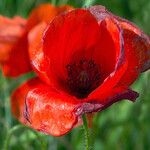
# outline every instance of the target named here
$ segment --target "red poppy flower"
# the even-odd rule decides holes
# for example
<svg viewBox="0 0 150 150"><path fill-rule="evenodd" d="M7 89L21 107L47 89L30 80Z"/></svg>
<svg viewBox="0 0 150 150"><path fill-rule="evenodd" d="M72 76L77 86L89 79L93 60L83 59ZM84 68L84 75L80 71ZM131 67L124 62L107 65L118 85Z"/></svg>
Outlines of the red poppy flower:
<svg viewBox="0 0 150 150"><path fill-rule="evenodd" d="M15 17L11 19L10 19L6 17L0 16L0 31L1 29L0 36L0 64L2 69L5 76L8 76L15 77L28 72L32 70L29 59L28 52L28 42L27 37L31 29L42 22L45 22L46 24L50 21L57 15L68 10L72 9L72 7L67 5L66 6L62 6L56 7L50 4L43 4L32 10L30 15L27 21L24 19L20 17Z"/></svg>
<svg viewBox="0 0 150 150"><path fill-rule="evenodd" d="M29 60L28 62L27 43L27 38L23 35L25 31L26 20L20 17L15 17L11 19L1 16L0 17L0 58L0 64L5 75L10 75L14 76L18 74L18 73L28 72L30 69ZM19 62L21 63L18 63Z"/></svg>
<svg viewBox="0 0 150 150"><path fill-rule="evenodd" d="M45 31L45 24L43 23L36 27L29 35L30 50L29 50L31 62L38 77L30 80L25 83L15 91L12 97L12 111L15 117L25 124L39 131L56 136L63 135L69 131L77 124L80 119L82 114L100 111L106 108L114 103L123 99L127 99L133 101L138 97L138 94L130 89L130 85L135 81L140 73L150 68L150 39L137 27L128 21L113 15L101 6L94 6L87 9L77 9L58 16L50 23Z"/></svg>

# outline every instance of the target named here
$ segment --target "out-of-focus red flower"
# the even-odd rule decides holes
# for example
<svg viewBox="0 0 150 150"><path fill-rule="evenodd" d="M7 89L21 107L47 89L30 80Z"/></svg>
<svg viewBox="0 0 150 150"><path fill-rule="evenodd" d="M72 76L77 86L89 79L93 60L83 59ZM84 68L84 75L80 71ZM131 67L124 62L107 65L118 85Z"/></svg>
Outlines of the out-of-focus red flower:
<svg viewBox="0 0 150 150"><path fill-rule="evenodd" d="M100 111L106 108L114 103L123 99L127 99L133 101L138 97L138 94L130 89L130 85L136 80L140 73L149 69L150 67L150 39L137 27L128 21L113 15L101 6L94 6L87 9L76 9L70 12L57 16L49 25L45 32L45 24L42 23L35 27L29 35L29 52L31 61L34 69L38 76L38 78L31 79L25 83L14 92L11 103L14 116L23 123L33 128L42 132L56 136L58 136L68 133L79 121L82 114Z"/></svg>
<svg viewBox="0 0 150 150"><path fill-rule="evenodd" d="M26 20L20 17L15 17L11 19L1 16L0 17L0 65L5 75L9 75L14 76L24 72L28 72L30 69L30 67L27 49L27 38L23 35L25 31L26 21Z"/></svg>
<svg viewBox="0 0 150 150"><path fill-rule="evenodd" d="M57 15L68 10L74 9L72 7L67 5L63 6L56 7L50 4L43 4L32 10L30 15L28 19L26 20L20 17L15 17L11 19L0 15L0 64L2 69L5 76L8 76L15 77L28 72L32 70L29 59L28 52L28 42L27 37L31 29L35 28L34 27L42 22L46 22L44 23L47 24Z"/></svg>

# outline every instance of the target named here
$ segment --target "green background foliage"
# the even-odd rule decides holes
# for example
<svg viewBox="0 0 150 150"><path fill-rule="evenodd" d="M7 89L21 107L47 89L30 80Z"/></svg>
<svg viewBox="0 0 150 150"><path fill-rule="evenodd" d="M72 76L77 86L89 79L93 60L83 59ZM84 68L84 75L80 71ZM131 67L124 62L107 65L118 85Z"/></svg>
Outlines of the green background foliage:
<svg viewBox="0 0 150 150"><path fill-rule="evenodd" d="M150 84L150 71L141 75L139 79L132 85L133 89L139 92L140 96L134 104L128 101L122 101L112 106L106 110L95 115L93 123L93 128L91 129L92 149L96 150L149 150L150 148ZM75 7L79 7L88 6L96 4L104 5L108 9L117 15L121 16L130 20L137 24L141 28L148 34L150 34L150 0L0 0L0 14L5 15L11 17L15 15L20 15L26 18L31 10L37 5L41 3L47 2L51 2L56 5L69 4L73 5ZM9 149L12 150L45 150L84 150L84 136L82 126L74 129L68 134L62 137L54 137L38 133L30 129L25 128L16 130L12 135L9 144ZM0 72L0 149L2 149L2 146L5 141L7 135L15 125L20 124L12 116L10 109L10 96L13 90L20 84L24 81L33 75L30 74L20 77L15 80L8 78L4 78Z"/></svg>

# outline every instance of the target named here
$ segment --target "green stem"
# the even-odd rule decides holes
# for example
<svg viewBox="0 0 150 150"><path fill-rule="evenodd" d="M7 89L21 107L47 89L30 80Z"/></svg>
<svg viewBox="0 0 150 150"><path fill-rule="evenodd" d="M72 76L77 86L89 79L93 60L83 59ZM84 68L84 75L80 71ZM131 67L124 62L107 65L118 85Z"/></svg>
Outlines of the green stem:
<svg viewBox="0 0 150 150"><path fill-rule="evenodd" d="M17 125L13 127L9 130L9 131L4 142L3 150L8 150L9 148L9 144L11 137L15 131L19 130L20 129L24 128L28 129L32 131L31 129L25 126L21 125ZM37 137L41 144L41 150L46 150L46 146L42 139L41 139L40 135L37 134L39 133L37 133L33 131L33 132Z"/></svg>
<svg viewBox="0 0 150 150"><path fill-rule="evenodd" d="M85 140L86 150L89 150L90 148L90 141L89 132L88 125L85 113L82 117L84 130L85 136Z"/></svg>

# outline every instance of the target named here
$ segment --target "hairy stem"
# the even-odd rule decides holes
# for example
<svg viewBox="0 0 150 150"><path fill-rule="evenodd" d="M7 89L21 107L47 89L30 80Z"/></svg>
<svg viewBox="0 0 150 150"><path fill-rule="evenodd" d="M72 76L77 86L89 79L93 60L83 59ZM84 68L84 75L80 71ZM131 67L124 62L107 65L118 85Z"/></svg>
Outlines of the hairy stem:
<svg viewBox="0 0 150 150"><path fill-rule="evenodd" d="M90 150L90 139L88 125L86 116L85 113L82 117L84 130L85 138L85 143L86 149L84 150Z"/></svg>

